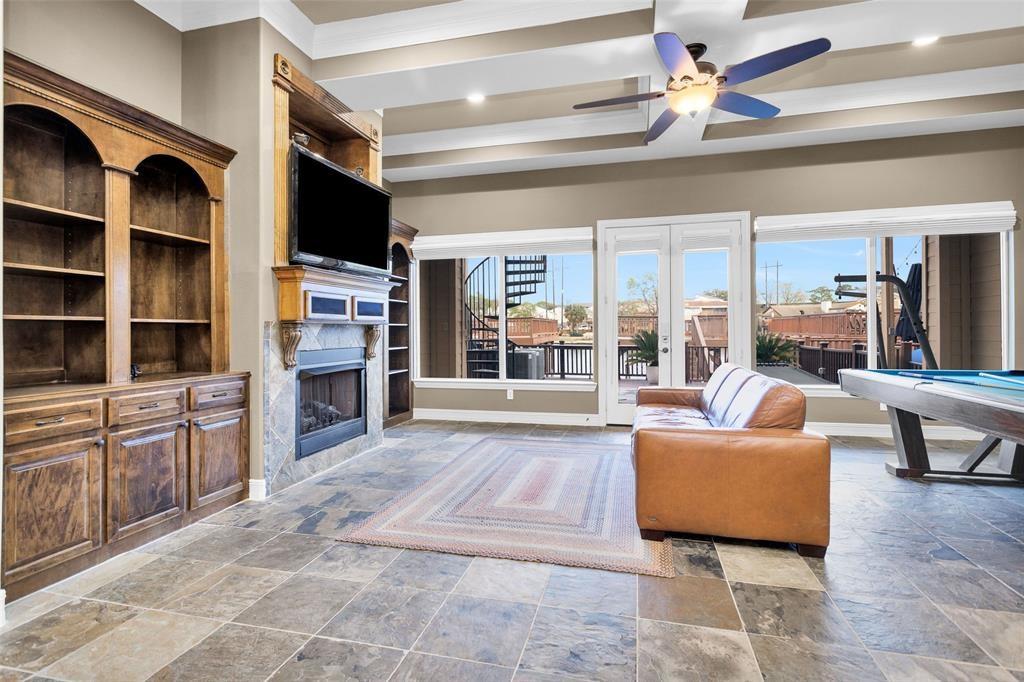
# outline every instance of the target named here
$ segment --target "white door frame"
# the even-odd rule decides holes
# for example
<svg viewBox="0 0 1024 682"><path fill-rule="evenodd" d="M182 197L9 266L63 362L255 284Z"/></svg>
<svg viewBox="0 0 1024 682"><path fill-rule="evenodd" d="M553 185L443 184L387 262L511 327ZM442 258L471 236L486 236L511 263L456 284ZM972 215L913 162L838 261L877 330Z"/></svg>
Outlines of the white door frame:
<svg viewBox="0 0 1024 682"><path fill-rule="evenodd" d="M659 337L671 337L672 315L682 316L682 306L675 303L682 301L684 249L728 249L729 277L729 345L730 361L751 368L753 360L753 308L752 304L753 264L751 256L751 221L749 212L718 213L597 221L598 320L597 351L601 360L598 387L600 417L604 423L622 423L622 415L616 415L617 393L612 391L617 377L616 244L617 235L628 235L629 242L647 241L652 247L659 247L659 292L660 310L667 313L659 316ZM660 371L660 385L683 384L684 370L682 345L670 343L668 372Z"/></svg>

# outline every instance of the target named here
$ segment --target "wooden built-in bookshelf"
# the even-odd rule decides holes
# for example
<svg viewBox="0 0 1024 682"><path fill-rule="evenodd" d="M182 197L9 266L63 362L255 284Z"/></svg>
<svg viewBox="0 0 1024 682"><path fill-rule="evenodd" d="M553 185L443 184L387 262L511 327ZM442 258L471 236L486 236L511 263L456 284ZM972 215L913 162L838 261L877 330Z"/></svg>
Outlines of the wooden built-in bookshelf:
<svg viewBox="0 0 1024 682"><path fill-rule="evenodd" d="M390 243L392 280L399 284L391 290L388 308L388 322L384 336L385 359L384 364L384 413L386 426L392 426L410 418L412 414L411 355L412 340L410 282L412 263L411 242L417 232L414 228L396 220L392 220L392 233Z"/></svg>

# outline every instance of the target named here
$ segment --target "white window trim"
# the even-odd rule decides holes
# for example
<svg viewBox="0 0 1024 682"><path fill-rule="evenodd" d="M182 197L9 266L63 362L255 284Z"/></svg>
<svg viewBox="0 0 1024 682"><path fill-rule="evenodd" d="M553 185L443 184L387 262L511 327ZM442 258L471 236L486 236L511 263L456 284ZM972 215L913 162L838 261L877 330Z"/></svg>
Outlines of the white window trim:
<svg viewBox="0 0 1024 682"><path fill-rule="evenodd" d="M456 259L517 255L551 255L577 253L592 253L594 249L594 230L590 227L561 228L440 235L417 236L412 243L413 254L421 260Z"/></svg>
<svg viewBox="0 0 1024 682"><path fill-rule="evenodd" d="M867 346L869 368L877 367L877 286L875 281L877 237L997 233L1001 235L1001 328L1004 370L1015 367L1014 290L1015 279L1013 245L1017 213L1012 201L987 202L771 216L758 216L754 222L754 243L749 251L756 252L756 242L784 242L835 239L853 239L862 238L866 240ZM826 397L847 395L837 386L798 385L808 397Z"/></svg>
<svg viewBox="0 0 1024 682"><path fill-rule="evenodd" d="M548 380L500 379L495 380L483 379L477 379L425 378L421 377L414 380L414 385L418 388L467 390L517 390L559 392L594 392L597 388L597 383L592 381L560 380L561 379Z"/></svg>
<svg viewBox="0 0 1024 682"><path fill-rule="evenodd" d="M417 236L411 244L416 261L495 257L499 259L499 271L504 272L504 258L511 255L547 255L590 254L592 258L592 273L596 275L597 269L593 227L576 227L449 235ZM419 362L412 363L412 383L416 388L454 390L521 390L555 392L592 392L598 389L597 380L546 380L447 378L421 376ZM499 348L505 348L507 337L507 317L504 305L498 305ZM419 350L421 334L420 321L418 314L411 326L415 347ZM499 376L505 377L507 358L505 353L499 352ZM505 278L499 277L497 291L498 299L504 301ZM415 309L419 308L418 287L414 287ZM596 339L593 352L597 353Z"/></svg>

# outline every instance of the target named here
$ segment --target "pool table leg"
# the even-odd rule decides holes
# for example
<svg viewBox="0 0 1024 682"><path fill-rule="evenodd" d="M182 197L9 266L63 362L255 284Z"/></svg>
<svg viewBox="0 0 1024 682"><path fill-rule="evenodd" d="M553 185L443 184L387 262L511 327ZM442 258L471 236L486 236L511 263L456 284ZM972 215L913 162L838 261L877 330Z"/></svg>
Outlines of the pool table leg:
<svg viewBox="0 0 1024 682"><path fill-rule="evenodd" d="M1024 444L1016 443L1004 440L1000 453L999 460L999 465L1002 470L1006 471L1014 478L1024 482Z"/></svg>
<svg viewBox="0 0 1024 682"><path fill-rule="evenodd" d="M931 467L924 438L919 415L887 405L888 413L895 443L898 460L898 467L886 467L890 472L900 477L918 477L931 470Z"/></svg>

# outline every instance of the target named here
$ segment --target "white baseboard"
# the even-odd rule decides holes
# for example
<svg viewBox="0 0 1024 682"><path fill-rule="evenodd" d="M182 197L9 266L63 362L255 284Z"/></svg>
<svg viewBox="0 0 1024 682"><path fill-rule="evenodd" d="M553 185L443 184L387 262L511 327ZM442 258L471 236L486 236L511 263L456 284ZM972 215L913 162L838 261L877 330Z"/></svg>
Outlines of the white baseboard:
<svg viewBox="0 0 1024 682"><path fill-rule="evenodd" d="M837 436L853 436L891 438L892 432L889 425L880 423L875 424L830 422L806 422L806 428L826 435ZM922 429L926 439L947 440L982 440L983 434L957 426L924 425Z"/></svg>
<svg viewBox="0 0 1024 682"><path fill-rule="evenodd" d="M249 479L249 500L260 501L267 499L266 486L266 479Z"/></svg>
<svg viewBox="0 0 1024 682"><path fill-rule="evenodd" d="M599 414L507 411L469 410L422 408L414 408L413 415L414 419L433 420L532 424L545 425L580 425L603 426L603 421Z"/></svg>
<svg viewBox="0 0 1024 682"><path fill-rule="evenodd" d="M0 628L4 625L6 621L5 611L6 601L6 593L4 589L0 589Z"/></svg>

